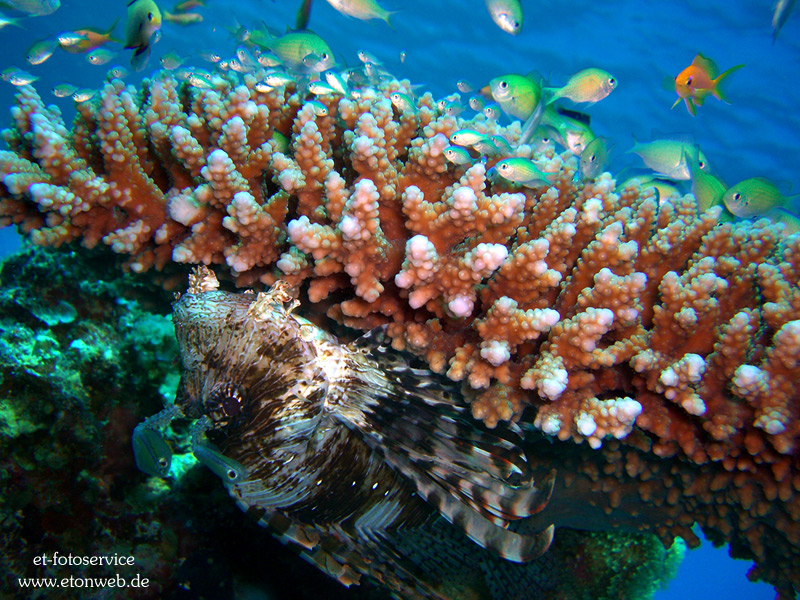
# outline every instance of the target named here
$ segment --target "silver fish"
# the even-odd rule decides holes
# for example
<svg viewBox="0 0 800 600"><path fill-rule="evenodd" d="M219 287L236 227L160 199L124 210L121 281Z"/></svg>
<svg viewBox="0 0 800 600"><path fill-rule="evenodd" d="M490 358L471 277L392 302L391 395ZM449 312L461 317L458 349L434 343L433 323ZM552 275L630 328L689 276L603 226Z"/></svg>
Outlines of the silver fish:
<svg viewBox="0 0 800 600"><path fill-rule="evenodd" d="M524 563L547 551L554 528L530 532L507 527L541 510L550 498L555 472L535 481L514 425L488 430L473 420L456 383L438 379L429 370L410 367L408 359L383 345L384 329L375 330L346 346L293 311L298 304L288 284L280 281L264 294L237 294L219 291L216 276L201 266L190 279L190 289L174 305L173 317L184 371L175 403L186 418L197 419L192 443L199 460L217 473L240 507L256 517L313 564L347 586L359 582L362 576L380 581L400 597L443 598L434 583L421 578L423 567L442 559L435 537L445 535L448 552L465 562L490 558L504 564Z"/></svg>

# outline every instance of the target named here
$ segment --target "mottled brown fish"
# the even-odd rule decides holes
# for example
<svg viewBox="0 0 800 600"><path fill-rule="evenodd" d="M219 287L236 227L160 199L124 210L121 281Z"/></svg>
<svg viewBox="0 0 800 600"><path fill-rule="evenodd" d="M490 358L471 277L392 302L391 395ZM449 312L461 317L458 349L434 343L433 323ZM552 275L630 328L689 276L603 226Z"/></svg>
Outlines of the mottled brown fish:
<svg viewBox="0 0 800 600"><path fill-rule="evenodd" d="M346 585L357 584L362 576L371 577L404 598L448 598L436 573L481 573L504 580L481 583L487 589L507 591L521 580L526 564L549 549L554 527L529 532L524 519L544 508L552 490L555 472L536 482L512 426L489 430L472 419L457 387L426 370L411 367L406 357L382 345L380 328L346 346L293 311L298 304L283 281L261 294L219 292L216 278L205 268L193 275L189 291L174 305L173 317L184 370L175 404L187 418L198 419L192 443L196 457L219 475L236 501L317 567ZM486 569L492 560L502 564L500 568Z"/></svg>

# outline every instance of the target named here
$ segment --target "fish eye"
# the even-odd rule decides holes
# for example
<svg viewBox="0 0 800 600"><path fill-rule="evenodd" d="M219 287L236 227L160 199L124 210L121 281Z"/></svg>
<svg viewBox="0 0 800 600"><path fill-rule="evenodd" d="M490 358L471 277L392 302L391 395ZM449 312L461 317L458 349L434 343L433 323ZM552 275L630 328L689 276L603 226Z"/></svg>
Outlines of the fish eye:
<svg viewBox="0 0 800 600"><path fill-rule="evenodd" d="M147 16L147 20L150 21L154 20L153 19L153 14L152 12L148 12Z"/></svg>
<svg viewBox="0 0 800 600"><path fill-rule="evenodd" d="M701 169L703 169L705 168L705 164L704 161L699 161L699 163L698 164Z"/></svg>
<svg viewBox="0 0 800 600"><path fill-rule="evenodd" d="M733 199L736 201L738 201L742 198L741 193L738 192L733 195Z"/></svg>
<svg viewBox="0 0 800 600"><path fill-rule="evenodd" d="M692 76L690 76L687 78L686 85L690 86L692 83Z"/></svg>
<svg viewBox="0 0 800 600"><path fill-rule="evenodd" d="M323 52L322 57L323 60L327 60L328 58L328 54Z"/></svg>
<svg viewBox="0 0 800 600"><path fill-rule="evenodd" d="M596 159L596 154L592 154L589 158L590 163L591 162L594 162Z"/></svg>
<svg viewBox="0 0 800 600"><path fill-rule="evenodd" d="M505 89L508 88L508 82L504 80L499 82L499 86L501 89Z"/></svg>
<svg viewBox="0 0 800 600"><path fill-rule="evenodd" d="M608 79L608 81L609 85L614 86L616 85L616 81L615 78L612 77Z"/></svg>
<svg viewBox="0 0 800 600"><path fill-rule="evenodd" d="M162 469L166 469L168 465L168 460L164 457L160 457L158 460L158 464Z"/></svg>

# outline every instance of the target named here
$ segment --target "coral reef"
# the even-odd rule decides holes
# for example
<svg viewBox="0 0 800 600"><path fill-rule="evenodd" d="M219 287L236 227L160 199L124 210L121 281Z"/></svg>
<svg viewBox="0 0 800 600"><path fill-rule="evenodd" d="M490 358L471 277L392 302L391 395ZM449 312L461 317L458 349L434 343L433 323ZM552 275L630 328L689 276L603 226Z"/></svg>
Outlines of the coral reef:
<svg viewBox="0 0 800 600"><path fill-rule="evenodd" d="M211 473L188 459L189 436L185 424L175 423L168 438L177 455L167 478L148 477L135 468L130 442L132 428L173 396L177 383L177 349L168 315L169 296L142 276L120 275L113 259L78 248L59 251L33 247L7 259L0 268L0 479L4 492L0 497L2 598L106 598L110 589L21 589L17 578L113 577L117 572L128 581L137 574L148 579L148 588L114 590L113 597L186 599L203 597L224 600L247 596L310 600L314 598L384 600L390 595L369 581L348 590L292 554L247 515L239 511ZM682 555L680 544L667 551L653 534L595 534L562 529L538 570L535 586L549 597L580 598L648 597L673 575ZM33 559L59 551L63 556L133 556L136 564L124 567L37 566Z"/></svg>
<svg viewBox="0 0 800 600"><path fill-rule="evenodd" d="M472 120L438 114L430 94L419 97L413 110L394 108L388 96L395 91L411 94L408 82L390 81L353 97L320 96L327 111L315 110L291 85L262 92L254 75L216 77L212 89L198 89L161 73L138 90L111 80L91 102L82 103L71 133L54 108L46 108L31 87L22 87L12 127L2 135L11 150L0 153L0 217L45 246L77 241L90 248L102 242L126 257L131 271L166 268L172 263L204 263L242 287L284 279L303 286L303 303L356 330L386 324L394 346L422 357L432 369L464 384L473 415L491 427L501 420L520 421L563 442L588 442L573 475L610 521L635 511L659 515L641 523L669 541L677 534L694 543L690 525L697 520L711 539L730 542L735 553L756 560L755 577L769 581L787 598L800 586L794 565L800 557L800 463L797 379L800 375L800 235L788 237L768 221L719 224L719 208L699 213L694 196L673 197L661 204L634 183L618 190L608 173L589 181L575 180L575 157L520 145L515 154L533 158L552 179L551 185L528 189L490 176L490 168L503 154L464 166L448 164L443 153L452 132L467 127L518 143L519 124L504 127L479 116ZM581 495L563 486L562 505ZM281 149L278 133L291 138L290 147Z"/></svg>

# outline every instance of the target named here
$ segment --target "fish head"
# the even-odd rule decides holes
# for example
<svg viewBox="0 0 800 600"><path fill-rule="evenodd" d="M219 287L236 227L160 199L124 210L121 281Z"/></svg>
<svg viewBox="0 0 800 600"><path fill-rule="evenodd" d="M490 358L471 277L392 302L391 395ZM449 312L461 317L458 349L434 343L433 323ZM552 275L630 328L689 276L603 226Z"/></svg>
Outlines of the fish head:
<svg viewBox="0 0 800 600"><path fill-rule="evenodd" d="M291 313L296 303L282 288L274 288L262 294L234 294L214 289L192 288L173 305L173 318L182 364L182 375L175 403L187 417L208 422L206 433L209 440L227 456L253 470L257 456L266 477L273 463L269 460L312 436L328 391L328 380L316 345L321 343L319 329Z"/></svg>

